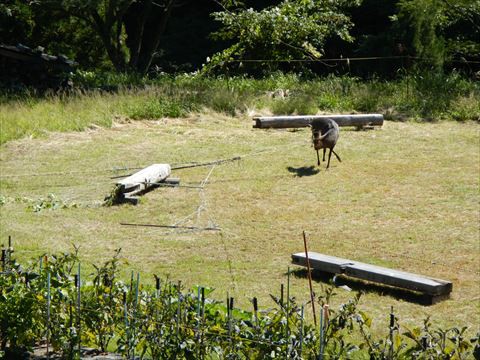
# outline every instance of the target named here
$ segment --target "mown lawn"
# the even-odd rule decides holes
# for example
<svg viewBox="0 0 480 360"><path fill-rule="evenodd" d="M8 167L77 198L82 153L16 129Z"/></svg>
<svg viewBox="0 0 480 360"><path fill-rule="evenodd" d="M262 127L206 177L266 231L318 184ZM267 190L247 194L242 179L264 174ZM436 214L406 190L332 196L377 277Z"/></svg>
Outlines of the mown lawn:
<svg viewBox="0 0 480 360"><path fill-rule="evenodd" d="M69 251L73 244L79 245L84 268L108 259L116 248L122 248L126 277L130 270L140 271L145 282L153 283L153 273L182 281L189 286L199 284L216 288L215 296L224 300L228 291L240 306L250 307L249 298L258 296L261 307L272 306L269 294L279 294L280 284L285 282L291 254L303 250L302 230L307 230L310 250L449 280L454 283L451 299L432 306L423 306L381 288L368 288L360 307L373 316L375 327L385 329L391 305L404 325L420 325L425 317L430 315L434 323L443 326L470 326L472 334L479 323L480 270L479 213L480 127L478 123L444 123L386 122L382 130L356 131L342 128L337 150L343 162L333 159L330 170L315 167L316 156L310 145L310 131L269 131L252 129L250 116L231 117L206 112L184 118L116 123L111 129L99 128L73 133L51 133L40 139L26 138L8 142L0 147L0 239L5 244L8 235L12 235L17 257L22 260L34 258L45 252ZM101 207L102 200L113 188L112 176L131 172L113 169L145 166L154 163L180 164L235 157L242 156L242 160L211 167L201 167L174 171L184 185L198 185L210 174L204 191L192 188L160 188L144 196L139 206ZM182 224L190 226L217 225L223 230L191 232L150 228L120 226L121 222L171 225L191 215L195 215ZM291 292L302 301L308 300L308 284L303 276L293 276ZM67 207L52 210L39 202L50 194ZM339 289L332 308L351 297L352 293ZM314 285L317 295L321 293L322 282L316 281ZM33 212L35 204L43 210ZM195 212L200 204L204 210Z"/></svg>

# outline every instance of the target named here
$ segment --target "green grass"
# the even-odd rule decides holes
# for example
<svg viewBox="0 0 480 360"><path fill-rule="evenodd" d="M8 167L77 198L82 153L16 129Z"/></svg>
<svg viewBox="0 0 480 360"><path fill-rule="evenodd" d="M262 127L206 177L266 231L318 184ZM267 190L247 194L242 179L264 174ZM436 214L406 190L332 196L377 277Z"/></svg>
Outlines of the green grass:
<svg viewBox="0 0 480 360"><path fill-rule="evenodd" d="M81 78L85 84L96 90L85 92L78 90L71 94L36 96L29 93L0 96L0 144L17 138L42 136L49 131L62 131L83 130L93 126L110 126L113 119L156 119L166 117L183 117L192 112L214 111L230 115L271 114L311 114L327 112L380 112L388 119L401 119L412 118L418 120L436 121L445 119L463 121L480 120L480 87L477 83L464 79L454 73L449 75L437 74L414 74L395 81L386 82L378 80L362 81L354 78L329 76L325 78L305 79L292 75L274 75L268 78L258 80L245 78L207 78L189 75L165 76L154 79L133 78L126 75L111 76L89 73ZM105 83L104 88L117 89L113 94L98 89L99 83Z"/></svg>
<svg viewBox="0 0 480 360"><path fill-rule="evenodd" d="M0 149L0 238L4 243L10 234L13 238L17 257L24 261L46 252L68 251L74 243L79 245L84 270L111 257L114 249L121 247L126 270L140 270L145 281L153 283L153 274L180 280L188 286L199 284L216 288L214 296L224 300L227 290L240 306L250 307L250 297L257 296L263 309L271 304L269 293L279 294L279 283L285 282L291 253L303 251L302 231L307 230L310 250L453 281L452 299L427 307L370 288L359 305L373 316L375 329L385 328L391 305L405 325L419 325L428 314L438 326L470 326L472 333L479 322L478 222L479 212L479 124L471 122L407 123L387 121L382 130L359 132L343 129L336 150L344 162L338 163L334 158L328 172L323 166L309 176L297 176L316 162L308 131L268 131L253 129L248 115L231 117L206 110L186 117L145 122L116 120L113 128L97 128L84 132L50 133L38 138L25 138L3 144ZM101 207L100 203L113 187L111 176L130 171L110 171L123 167L136 167L165 162L172 164L227 158L243 155L242 161L216 166L211 174L203 196L196 188L162 188L145 195L138 206ZM187 232L121 226L119 222L173 224L193 213L202 203L206 209L184 224L206 226L212 221L222 228L221 232ZM88 102L99 98L99 110L107 105L113 113L130 105L130 94L88 96ZM184 184L197 185L207 177L210 167L174 171ZM71 103L46 103L60 120L62 112L75 118L89 104L79 107L80 97ZM302 302L309 298L306 278L299 276L292 279L292 294ZM67 208L32 210L32 206L51 194ZM338 303L351 297L351 293L339 289ZM314 282L315 292L321 293L322 282ZM35 106L48 106L40 102L29 106L33 117ZM149 89L142 96L148 99Z"/></svg>

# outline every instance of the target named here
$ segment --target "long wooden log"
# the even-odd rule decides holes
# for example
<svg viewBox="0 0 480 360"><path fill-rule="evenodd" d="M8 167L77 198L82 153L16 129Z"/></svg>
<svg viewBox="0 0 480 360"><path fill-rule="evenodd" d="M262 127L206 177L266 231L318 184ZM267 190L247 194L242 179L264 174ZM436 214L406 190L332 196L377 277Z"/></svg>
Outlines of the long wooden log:
<svg viewBox="0 0 480 360"><path fill-rule="evenodd" d="M433 296L448 295L452 290L452 283L444 280L431 278L416 274L368 264L313 252L308 252L310 266L314 269L334 274L344 274L351 277L369 281L420 292ZM292 255L292 262L298 265L307 266L307 261L304 253L297 253Z"/></svg>
<svg viewBox="0 0 480 360"><path fill-rule="evenodd" d="M357 127L372 126L382 126L384 119L382 114L356 114L352 115L317 115L283 116L261 117L254 117L255 124L252 126L255 128L296 128L307 127L313 120L320 119L333 119L340 127L351 126Z"/></svg>
<svg viewBox="0 0 480 360"><path fill-rule="evenodd" d="M122 189L121 191L124 193L136 192L145 190L150 187L151 187L165 179L171 174L171 168L169 164L154 164L135 173L130 176L119 181L117 183Z"/></svg>

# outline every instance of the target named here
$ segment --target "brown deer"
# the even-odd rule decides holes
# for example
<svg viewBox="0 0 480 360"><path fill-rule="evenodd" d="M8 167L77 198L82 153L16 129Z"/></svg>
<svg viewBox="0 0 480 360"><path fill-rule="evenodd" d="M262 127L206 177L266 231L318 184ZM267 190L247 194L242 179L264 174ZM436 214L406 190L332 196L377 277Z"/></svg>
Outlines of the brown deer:
<svg viewBox="0 0 480 360"><path fill-rule="evenodd" d="M341 161L339 155L333 150L336 144L339 137L339 128L337 123L331 119L317 119L312 121L310 125L312 132L312 139L314 147L317 152L317 162L320 166L320 159L318 150L323 148L323 161L325 161L325 157L326 149L330 149L328 158L327 169L329 168L331 155L333 153L337 158L340 163Z"/></svg>

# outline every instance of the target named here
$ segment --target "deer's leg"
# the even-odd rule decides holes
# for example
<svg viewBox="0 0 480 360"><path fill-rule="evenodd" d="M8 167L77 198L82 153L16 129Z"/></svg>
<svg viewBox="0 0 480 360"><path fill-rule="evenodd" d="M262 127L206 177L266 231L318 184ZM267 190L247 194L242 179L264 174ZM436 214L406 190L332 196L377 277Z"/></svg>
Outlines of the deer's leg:
<svg viewBox="0 0 480 360"><path fill-rule="evenodd" d="M326 169L328 169L330 164L331 155L332 153L332 149L330 149L329 156L328 157L328 161Z"/></svg>
<svg viewBox="0 0 480 360"><path fill-rule="evenodd" d="M326 148L324 148L323 151L323 157L322 161L325 161Z"/></svg>
<svg viewBox="0 0 480 360"><path fill-rule="evenodd" d="M317 151L317 164L319 167L320 163L319 152L317 148L316 153Z"/></svg>
<svg viewBox="0 0 480 360"><path fill-rule="evenodd" d="M334 151L333 152L333 148L332 151L337 158L340 163L341 161L341 160L338 154Z"/></svg>

